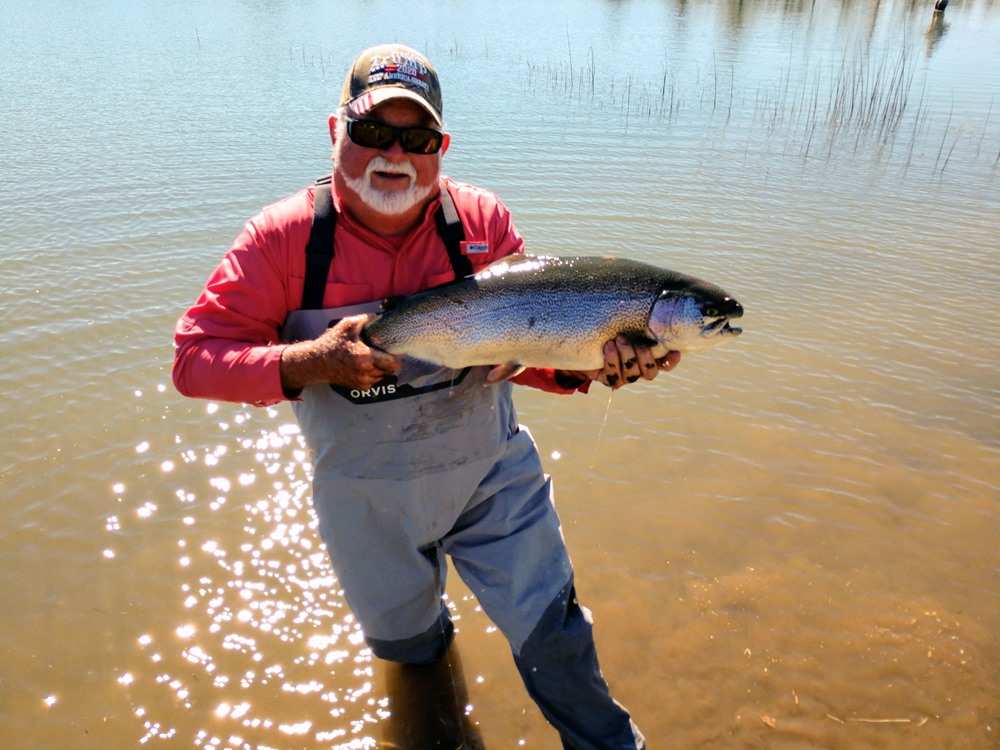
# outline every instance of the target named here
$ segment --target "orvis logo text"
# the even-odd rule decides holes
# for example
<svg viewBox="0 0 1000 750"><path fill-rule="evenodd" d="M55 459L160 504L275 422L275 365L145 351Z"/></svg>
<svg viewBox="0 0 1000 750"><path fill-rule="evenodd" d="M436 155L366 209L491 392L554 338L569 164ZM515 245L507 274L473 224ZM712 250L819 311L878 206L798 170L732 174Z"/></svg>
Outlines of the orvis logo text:
<svg viewBox="0 0 1000 750"><path fill-rule="evenodd" d="M397 389L394 383L380 384L376 385L371 388L364 390L353 389L349 392L352 399L358 400L371 399L376 399L395 394Z"/></svg>
<svg viewBox="0 0 1000 750"><path fill-rule="evenodd" d="M352 389L337 385L331 384L330 388L339 395L356 405L366 406L409 397L419 396L441 390L455 387L464 381L471 368L467 368L457 372L446 368L441 368L436 378L417 386L407 383L399 384L395 375L389 376L368 389Z"/></svg>

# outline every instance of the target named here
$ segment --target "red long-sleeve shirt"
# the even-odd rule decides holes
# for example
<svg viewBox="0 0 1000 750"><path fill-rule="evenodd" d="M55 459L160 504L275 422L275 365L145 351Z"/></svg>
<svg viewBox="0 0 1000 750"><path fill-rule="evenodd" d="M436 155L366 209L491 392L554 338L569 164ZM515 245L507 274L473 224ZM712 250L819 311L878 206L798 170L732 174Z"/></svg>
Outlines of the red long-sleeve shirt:
<svg viewBox="0 0 1000 750"><path fill-rule="evenodd" d="M305 270L305 255L313 214L313 185L262 210L248 222L210 278L197 302L178 321L175 334L176 348L173 372L174 384L183 395L265 406L288 399L281 387L280 360L284 345L279 342L279 331L288 313L301 307ZM401 238L389 238L372 232L343 212L338 212L334 255L323 300L327 309L413 293L454 279L454 274L447 253L437 231L434 216L440 202L435 200L427 207L421 224ZM467 242L476 244L479 252L469 255L475 271L504 256L523 253L523 241L506 207L490 192L445 178L462 220ZM574 392L555 383L553 370L530 369L513 379L517 383L560 393Z"/></svg>

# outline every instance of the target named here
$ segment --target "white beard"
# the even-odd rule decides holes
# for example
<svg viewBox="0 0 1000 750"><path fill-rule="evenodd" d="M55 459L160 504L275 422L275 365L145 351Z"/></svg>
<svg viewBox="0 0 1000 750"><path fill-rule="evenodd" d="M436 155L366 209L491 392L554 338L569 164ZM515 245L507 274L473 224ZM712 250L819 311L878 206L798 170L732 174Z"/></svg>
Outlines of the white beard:
<svg viewBox="0 0 1000 750"><path fill-rule="evenodd" d="M358 195L364 204L381 215L388 216L397 216L405 213L428 198L438 185L433 184L421 187L416 184L416 171L409 162L394 163L384 157L376 156L368 164L363 178L351 178L341 174L347 186ZM375 171L406 175L409 179L409 187L405 190L381 190L372 186L371 179L372 175ZM343 123L338 123L337 146L333 154L334 169L339 171L340 153L340 146L348 137Z"/></svg>

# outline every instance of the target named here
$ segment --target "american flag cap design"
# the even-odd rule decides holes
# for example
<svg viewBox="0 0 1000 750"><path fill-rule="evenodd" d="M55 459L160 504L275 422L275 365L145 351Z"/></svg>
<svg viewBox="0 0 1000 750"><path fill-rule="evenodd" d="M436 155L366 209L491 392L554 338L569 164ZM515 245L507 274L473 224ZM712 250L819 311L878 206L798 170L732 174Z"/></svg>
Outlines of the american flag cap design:
<svg viewBox="0 0 1000 750"><path fill-rule="evenodd" d="M347 73L341 94L340 105L346 107L353 116L360 117L384 102L394 98L407 98L421 105L431 116L438 127L443 127L443 107L440 84L437 72L431 62L421 53L411 48L396 43L367 48L356 58Z"/></svg>

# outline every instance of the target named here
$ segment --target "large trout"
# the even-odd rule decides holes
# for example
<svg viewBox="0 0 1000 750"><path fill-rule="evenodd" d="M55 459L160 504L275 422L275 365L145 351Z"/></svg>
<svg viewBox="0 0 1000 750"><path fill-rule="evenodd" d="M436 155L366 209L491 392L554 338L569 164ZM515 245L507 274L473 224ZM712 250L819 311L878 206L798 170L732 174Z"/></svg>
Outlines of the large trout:
<svg viewBox="0 0 1000 750"><path fill-rule="evenodd" d="M508 364L524 367L545 367L569 370L591 370L603 367L603 343L620 335L635 343L648 344L658 358L668 351L693 352L723 343L742 333L740 328L730 326L730 320L743 316L743 306L718 286L687 275L631 260L602 257L547 257L511 256L455 283L386 302L384 312L366 325L361 336L367 344L397 355L405 355L457 369L472 365Z"/></svg>

